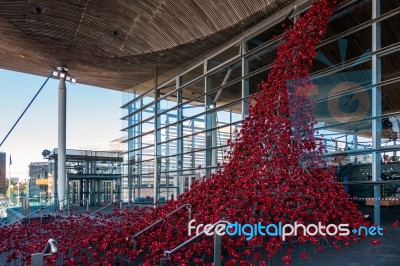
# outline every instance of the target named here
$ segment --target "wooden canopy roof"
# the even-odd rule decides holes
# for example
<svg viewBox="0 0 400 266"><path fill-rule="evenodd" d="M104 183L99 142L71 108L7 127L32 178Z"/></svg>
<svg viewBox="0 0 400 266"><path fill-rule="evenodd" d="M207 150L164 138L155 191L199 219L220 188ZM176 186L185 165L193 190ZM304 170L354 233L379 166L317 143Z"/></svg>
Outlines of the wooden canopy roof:
<svg viewBox="0 0 400 266"><path fill-rule="evenodd" d="M156 0L45 0L2 0L0 4L0 68L38 75L47 76L51 68L62 66L68 67L71 73L78 77L78 82L117 90L124 90L152 78L156 67L162 73L194 58L209 50L217 47L227 40L237 35L253 24L292 1L288 0Z"/></svg>

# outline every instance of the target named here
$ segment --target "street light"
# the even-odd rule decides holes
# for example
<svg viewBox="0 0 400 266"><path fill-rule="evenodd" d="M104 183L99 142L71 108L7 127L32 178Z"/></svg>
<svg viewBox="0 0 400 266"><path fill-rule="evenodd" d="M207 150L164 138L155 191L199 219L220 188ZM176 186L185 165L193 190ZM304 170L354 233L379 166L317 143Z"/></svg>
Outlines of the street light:
<svg viewBox="0 0 400 266"><path fill-rule="evenodd" d="M59 79L58 96L58 147L57 164L57 168L58 174L54 181L57 183L57 192L56 199L60 202L64 202L67 188L66 179L67 179L66 172L66 90L66 86L65 81L68 81L72 83L76 83L76 78L69 74L67 67L57 67L57 69L52 72L53 77ZM62 211L64 203L59 206Z"/></svg>
<svg viewBox="0 0 400 266"><path fill-rule="evenodd" d="M68 68L62 67L57 67L57 69L56 70L52 70L52 74L54 78L61 78L74 84L76 83L76 78L68 73Z"/></svg>
<svg viewBox="0 0 400 266"><path fill-rule="evenodd" d="M48 150L46 149L42 151L42 154L43 158L48 158L48 156L52 153Z"/></svg>

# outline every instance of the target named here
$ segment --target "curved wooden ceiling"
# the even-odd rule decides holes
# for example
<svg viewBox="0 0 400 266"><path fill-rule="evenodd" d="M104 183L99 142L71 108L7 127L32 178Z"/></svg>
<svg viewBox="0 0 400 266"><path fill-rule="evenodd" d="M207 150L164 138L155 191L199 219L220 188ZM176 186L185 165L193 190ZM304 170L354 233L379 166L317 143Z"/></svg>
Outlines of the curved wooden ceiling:
<svg viewBox="0 0 400 266"><path fill-rule="evenodd" d="M73 75L77 76L78 82L118 90L124 90L150 79L154 74L155 66L160 73L180 65L220 45L229 39L239 34L248 27L292 1L292 0L175 0L143 0L139 1L123 0L50 0L45 1L31 0L5 0L0 2L0 68L8 69L38 75L47 76L51 68L62 66L68 67Z"/></svg>

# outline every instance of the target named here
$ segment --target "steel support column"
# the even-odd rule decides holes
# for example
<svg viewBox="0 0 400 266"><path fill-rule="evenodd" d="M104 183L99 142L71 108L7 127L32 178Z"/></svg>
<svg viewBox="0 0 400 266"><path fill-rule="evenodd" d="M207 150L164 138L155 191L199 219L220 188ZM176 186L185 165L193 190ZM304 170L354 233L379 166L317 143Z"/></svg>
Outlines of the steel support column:
<svg viewBox="0 0 400 266"><path fill-rule="evenodd" d="M215 110L211 115L211 124L212 132L211 130L212 135L211 146L212 146L211 155L211 165L214 167L216 167L218 162L218 156L216 147L218 146L217 135L217 130L215 129L217 126L217 113ZM218 168L214 168L210 169L211 173L216 173L217 169ZM216 105L216 103L214 103L214 108Z"/></svg>
<svg viewBox="0 0 400 266"><path fill-rule="evenodd" d="M182 123L183 115L183 109L181 105L183 96L182 93L182 89L179 89L181 85L182 81L181 77L177 77L176 79L177 97L177 106L178 104L177 113L177 122L178 120L177 129L177 155L178 153L177 160L177 176L174 177L174 186L176 187L174 193L174 200L176 200L180 192L178 186L179 186L178 179L183 176L183 163L184 158L183 153L183 121Z"/></svg>
<svg viewBox="0 0 400 266"><path fill-rule="evenodd" d="M63 209L65 202L67 186L66 165L66 87L65 78L60 77L59 81L58 94L58 139L57 162L58 173L57 180L57 185L58 201L60 201L60 210L64 210Z"/></svg>
<svg viewBox="0 0 400 266"><path fill-rule="evenodd" d="M249 94L249 80L248 78L244 78L249 72L249 65L248 61L249 60L244 57L242 59L242 96L241 94L242 98L243 99L250 95ZM249 107L249 103L248 100L243 100L242 101L242 106L241 110L242 114L242 119L244 119L248 114ZM241 54L243 55L246 53L247 49L247 44L242 42L241 47Z"/></svg>
<svg viewBox="0 0 400 266"><path fill-rule="evenodd" d="M217 234L214 234L214 266L221 266L221 252L222 254L221 245L221 236Z"/></svg>
<svg viewBox="0 0 400 266"><path fill-rule="evenodd" d="M169 158L170 152L169 154L170 146L169 137L170 131L170 127L167 127L165 131L165 139L166 143L165 154L166 158L165 159L165 164L166 178L167 197L166 199L168 200L170 198L169 193L170 181L170 176L169 172L170 168L170 156ZM169 116L170 116L167 112L166 117L165 125L169 125Z"/></svg>
<svg viewBox="0 0 400 266"><path fill-rule="evenodd" d="M131 152L128 152L128 176L127 174L128 180L128 202L130 203L132 200L132 190L134 182L135 169L134 166L135 162L133 158L131 157L135 155ZM133 140L128 142L128 151L135 149L135 145L136 140ZM135 117L136 116L130 116L128 119L128 124L130 125L136 122ZM132 128L128 130L128 138L130 138L134 137L135 132ZM128 113L131 113L133 110L133 103L128 106ZM135 101L134 105L136 105Z"/></svg>
<svg viewBox="0 0 400 266"><path fill-rule="evenodd" d="M191 134L191 152L192 150L191 157L191 168L194 169L195 169L196 165L196 157L195 148L196 142L194 132L195 134L195 125L194 120L193 118L190 122ZM190 172L194 175L195 174L195 170L193 170Z"/></svg>
<svg viewBox="0 0 400 266"><path fill-rule="evenodd" d="M138 151L136 158L136 165L137 169L136 170L138 179L137 183L138 193L137 192L139 198L141 196L142 176L142 168L143 170L142 163L142 155L143 151L142 148L142 144L143 136L142 138L143 130L143 125L144 124L140 123L137 130L137 134L140 135L136 144L136 149L137 147ZM140 101L139 108L141 111L137 113L138 117L138 121L142 121L143 98L141 98ZM136 186L136 184L135 183L134 186L134 190Z"/></svg>
<svg viewBox="0 0 400 266"><path fill-rule="evenodd" d="M153 192L154 201L153 201L155 208L159 198L159 193L161 162L161 144L160 146L161 138L161 133L159 130L160 126L161 126L159 113L160 109L160 104L159 100L160 94L158 87L158 83L157 78L158 74L156 68L155 79L155 84L154 107L154 181L153 179L154 185L154 194Z"/></svg>
<svg viewBox="0 0 400 266"><path fill-rule="evenodd" d="M382 115L381 96L381 88L377 86L372 88L372 117L378 117L372 120L372 149L375 150L380 148L381 144L381 134L382 122L380 116ZM380 180L381 170L381 156L380 151L374 151L372 154L372 181L376 182ZM377 84L381 82L381 59L375 53L372 57L372 85ZM372 24L372 54L381 48L381 36L380 23L376 22ZM381 185L377 184L374 187L374 223L380 226L380 193ZM380 16L380 0L372 0L372 20Z"/></svg>
<svg viewBox="0 0 400 266"><path fill-rule="evenodd" d="M354 131L353 144L353 148L354 150L358 150L358 130L356 130Z"/></svg>
<svg viewBox="0 0 400 266"><path fill-rule="evenodd" d="M208 76L206 76L204 82L204 91L206 95L204 100L205 104L204 108L207 113L205 115L205 125L206 133L205 131L206 136L205 137L206 151L205 158L206 174L206 178L210 178L211 171L210 167L212 163L212 121L213 117L211 112L214 107L214 100L213 100L211 95L207 94L211 89L211 78ZM207 71L207 68L208 62L206 59L204 62L204 73L208 72Z"/></svg>
<svg viewBox="0 0 400 266"><path fill-rule="evenodd" d="M212 146L211 165L216 168L211 169L211 173L216 173L217 171L218 155L218 150L214 147L218 147L218 143L217 130L215 129L218 125L217 124L218 117L217 116L217 111L213 111L211 114L211 118L212 138ZM220 89L217 93L214 99L211 98L213 102L213 104L210 109L211 110L217 107L217 103L222 93L223 89ZM233 70L232 68L228 68L228 69L223 81L222 80L221 86L224 86L228 81L230 77Z"/></svg>

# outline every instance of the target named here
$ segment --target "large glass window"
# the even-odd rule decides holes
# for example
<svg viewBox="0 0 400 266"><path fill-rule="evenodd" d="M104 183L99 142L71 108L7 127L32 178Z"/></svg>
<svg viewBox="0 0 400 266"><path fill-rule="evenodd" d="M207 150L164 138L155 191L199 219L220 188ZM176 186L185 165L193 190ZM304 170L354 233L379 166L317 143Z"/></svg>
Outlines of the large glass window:
<svg viewBox="0 0 400 266"><path fill-rule="evenodd" d="M365 209L371 205L364 198L374 197L374 184L381 186L381 197L395 197L399 186L400 156L397 138L400 131L400 78L399 71L400 53L399 15L400 1L389 0L381 2L380 31L377 51L373 51L372 0L359 1L349 1L330 18L326 34L320 45L310 73L315 86L310 95L315 101L314 114L317 120L316 135L321 139L326 151L322 157L336 171L337 181L342 183L345 191ZM240 127L247 110L248 96L257 93L257 85L267 77L269 68L276 57L279 36L293 23L288 17L268 28L246 35L236 44L221 48L220 52L202 56L186 71L177 70L176 79L182 80L178 91L175 81L160 89L161 102L159 133L160 163L160 196L167 198L175 191L183 192L188 190L192 181L208 176L224 162L224 150L229 148L225 143ZM151 190L154 178L154 149L154 94L149 94L130 105L130 111L123 113L128 120L128 143L138 177L133 185L140 196L152 196ZM372 183L375 179L391 180L389 184ZM373 68L373 56L377 54L378 64ZM380 172L373 178L375 165ZM181 95L183 103L177 103Z"/></svg>

